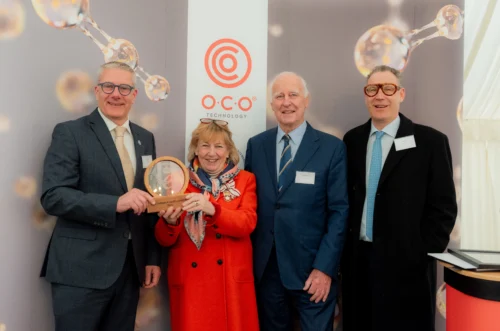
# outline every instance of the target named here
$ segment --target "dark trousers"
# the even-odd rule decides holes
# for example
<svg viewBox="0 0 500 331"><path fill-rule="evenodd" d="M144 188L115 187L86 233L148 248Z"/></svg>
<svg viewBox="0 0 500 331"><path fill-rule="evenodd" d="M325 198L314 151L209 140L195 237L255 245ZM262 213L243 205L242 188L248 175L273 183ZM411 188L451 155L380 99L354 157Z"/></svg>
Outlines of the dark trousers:
<svg viewBox="0 0 500 331"><path fill-rule="evenodd" d="M331 290L326 302L315 303L310 301L311 295L302 290L288 290L282 284L278 267L275 248L273 247L271 255L261 280L256 286L260 327L260 331L289 331L293 329L292 313L292 309L297 309L300 320L301 331L329 331L333 330L333 321L336 298L335 291Z"/></svg>
<svg viewBox="0 0 500 331"><path fill-rule="evenodd" d="M356 282L355 297L352 299L355 304L355 309L356 315L364 318L357 318L352 321L354 324L354 330L359 331L372 331L373 320L374 318L373 305L374 291L373 276L374 272L372 243L363 241L359 241L358 246L358 254L356 262L356 269L355 273L356 277Z"/></svg>
<svg viewBox="0 0 500 331"><path fill-rule="evenodd" d="M134 260L131 243L129 240L127 255L122 271L116 282L108 288L103 290L75 287L52 283L52 292L53 308L55 319L55 331L133 331L135 326L135 321L137 306L139 298L139 289L140 285Z"/></svg>
<svg viewBox="0 0 500 331"><path fill-rule="evenodd" d="M436 280L436 266L435 261L429 258L426 268L425 279L418 280L420 285L414 282L415 286L419 286L420 293L413 293L406 300L391 302L392 299L381 298L380 294L385 292L384 285L376 282L375 270L380 269L375 263L372 243L359 240L358 244L355 269L355 279L350 281L355 283L353 297L344 299L350 301L350 319L344 325L345 331L382 331L405 330L434 331ZM418 308L409 309L407 305L409 301ZM428 297L430 301L422 301L422 297ZM415 309L419 309L419 313L415 313ZM426 296L428 290L431 294Z"/></svg>

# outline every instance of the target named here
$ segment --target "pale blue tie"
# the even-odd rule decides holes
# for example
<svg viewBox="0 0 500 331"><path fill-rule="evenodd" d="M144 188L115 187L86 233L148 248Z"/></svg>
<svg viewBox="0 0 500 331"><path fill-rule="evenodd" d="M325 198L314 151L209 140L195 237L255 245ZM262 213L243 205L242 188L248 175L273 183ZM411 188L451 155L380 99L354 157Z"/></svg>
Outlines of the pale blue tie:
<svg viewBox="0 0 500 331"><path fill-rule="evenodd" d="M375 200L379 180L382 168L382 150L381 139L385 132L379 131L375 131L376 137L375 141L373 145L369 174L367 192L366 224L366 236L370 239L368 240L373 240L373 220Z"/></svg>

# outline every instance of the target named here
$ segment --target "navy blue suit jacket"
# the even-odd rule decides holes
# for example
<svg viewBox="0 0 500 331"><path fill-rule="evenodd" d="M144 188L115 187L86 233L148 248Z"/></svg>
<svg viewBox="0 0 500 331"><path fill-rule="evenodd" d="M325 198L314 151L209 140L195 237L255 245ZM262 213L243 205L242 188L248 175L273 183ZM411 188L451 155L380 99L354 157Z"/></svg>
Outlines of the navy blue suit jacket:
<svg viewBox="0 0 500 331"><path fill-rule="evenodd" d="M343 246L348 210L348 204L345 144L334 136L316 130L308 124L302 141L287 172L282 190L278 193L277 185L276 144L277 128L270 129L250 139L247 145L245 168L255 174L257 182L258 214L257 226L252 235L255 277L257 282L260 281L270 256L274 239L278 264L283 285L290 290L301 290L312 270L317 269L336 279ZM296 171L315 173L314 185L295 183Z"/></svg>

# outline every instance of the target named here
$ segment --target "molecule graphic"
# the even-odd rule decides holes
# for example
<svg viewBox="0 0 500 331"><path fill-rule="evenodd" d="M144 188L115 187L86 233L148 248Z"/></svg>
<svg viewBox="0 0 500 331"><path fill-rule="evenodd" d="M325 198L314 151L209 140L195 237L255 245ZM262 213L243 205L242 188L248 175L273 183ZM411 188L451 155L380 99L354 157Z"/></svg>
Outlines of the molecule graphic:
<svg viewBox="0 0 500 331"><path fill-rule="evenodd" d="M103 54L106 62L117 61L125 63L135 70L136 74L144 84L147 97L153 101L165 100L170 92L170 86L168 82L164 77L157 75L149 75L139 64L139 55L134 45L130 42L124 39L115 39L100 29L96 22L91 18L89 10L89 0L32 0L32 4L39 17L48 25L58 29L68 29L77 27L97 45ZM89 25L94 28L106 40L106 44L101 43L97 38L93 36L87 27Z"/></svg>
<svg viewBox="0 0 500 331"><path fill-rule="evenodd" d="M404 0L387 0L389 7L389 14L387 20L382 24L392 26L404 31L408 30L408 26L407 24L401 17L400 10L401 12L401 6Z"/></svg>
<svg viewBox="0 0 500 331"><path fill-rule="evenodd" d="M384 64L399 70L403 71L408 63L411 53L414 49L425 41L438 37L444 37L448 39L455 40L461 37L463 30L463 11L458 7L454 5L446 5L439 10L436 16L435 20L421 28L412 30L406 33L396 27L388 25L380 25L373 27L364 33L358 40L355 47L354 56L356 67L363 76L367 76L368 74L375 66ZM414 40L415 35L432 27L436 27L438 31L426 37L420 39Z"/></svg>
<svg viewBox="0 0 500 331"><path fill-rule="evenodd" d="M87 108L94 100L94 94L92 93L93 87L93 83L91 78L87 73L80 70L71 70L61 74L56 85L56 94L60 103L64 109L70 112L84 112Z"/></svg>
<svg viewBox="0 0 500 331"><path fill-rule="evenodd" d="M0 40L8 40L13 39L17 37L24 31L25 25L25 15L24 8L22 4L19 0L0 0Z"/></svg>

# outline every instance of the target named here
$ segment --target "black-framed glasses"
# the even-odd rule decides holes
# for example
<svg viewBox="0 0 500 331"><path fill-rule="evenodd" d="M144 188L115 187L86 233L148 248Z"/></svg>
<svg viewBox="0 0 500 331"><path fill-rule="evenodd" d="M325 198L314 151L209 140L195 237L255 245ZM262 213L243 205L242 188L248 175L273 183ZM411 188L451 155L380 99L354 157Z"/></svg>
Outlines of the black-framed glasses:
<svg viewBox="0 0 500 331"><path fill-rule="evenodd" d="M228 122L227 121L208 118L202 118L201 117L200 122L204 124L209 124L213 122L214 123L219 126L227 126L228 124Z"/></svg>
<svg viewBox="0 0 500 331"><path fill-rule="evenodd" d="M114 92L115 88L118 88L119 93L123 96L128 96L135 88L135 87L125 84L116 85L110 82L102 82L104 83L99 83L98 86L100 86L103 92L107 94L111 94Z"/></svg>
<svg viewBox="0 0 500 331"><path fill-rule="evenodd" d="M371 84L367 85L364 87L364 91L365 95L369 97L373 97L376 96L380 89L382 90L383 94L387 95L385 96L390 96L394 95L397 91L401 89L401 87L391 83L386 83L382 84Z"/></svg>

